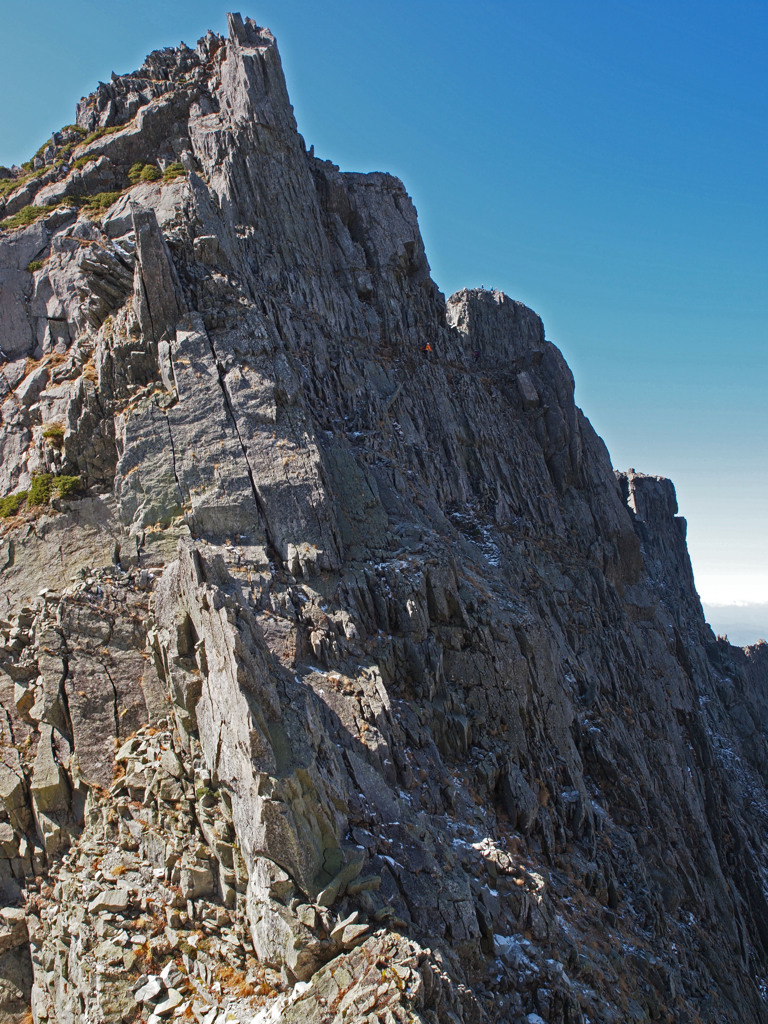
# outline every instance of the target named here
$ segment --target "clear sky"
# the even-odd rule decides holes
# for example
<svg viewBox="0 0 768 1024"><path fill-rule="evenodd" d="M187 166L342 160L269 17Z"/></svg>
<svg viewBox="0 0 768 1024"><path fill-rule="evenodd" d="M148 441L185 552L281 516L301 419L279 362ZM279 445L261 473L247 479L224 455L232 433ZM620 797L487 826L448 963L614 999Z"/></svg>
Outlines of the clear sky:
<svg viewBox="0 0 768 1024"><path fill-rule="evenodd" d="M578 401L608 445L615 466L672 477L688 530L698 590L709 603L768 602L768 287L768 2L764 0L399 0L260 0L240 11L271 27L277 37L300 130L320 155L348 170L388 170L402 177L417 206L434 277L447 295L461 286L495 286L534 307L575 371ZM76 100L113 72L135 70L149 50L225 29L225 8L205 0L117 3L0 0L5 45L0 70L0 163L20 162L30 156L53 129L73 120Z"/></svg>

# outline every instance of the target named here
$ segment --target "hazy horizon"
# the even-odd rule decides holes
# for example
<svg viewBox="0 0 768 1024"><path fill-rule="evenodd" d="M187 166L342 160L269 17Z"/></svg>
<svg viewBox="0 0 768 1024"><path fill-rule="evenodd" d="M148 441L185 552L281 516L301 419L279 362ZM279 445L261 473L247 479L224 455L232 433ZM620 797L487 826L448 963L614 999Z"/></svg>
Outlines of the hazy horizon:
<svg viewBox="0 0 768 1024"><path fill-rule="evenodd" d="M732 644L743 647L754 644L761 640L768 642L768 603L763 603L720 605L712 605L702 602L705 618L717 636L726 635Z"/></svg>

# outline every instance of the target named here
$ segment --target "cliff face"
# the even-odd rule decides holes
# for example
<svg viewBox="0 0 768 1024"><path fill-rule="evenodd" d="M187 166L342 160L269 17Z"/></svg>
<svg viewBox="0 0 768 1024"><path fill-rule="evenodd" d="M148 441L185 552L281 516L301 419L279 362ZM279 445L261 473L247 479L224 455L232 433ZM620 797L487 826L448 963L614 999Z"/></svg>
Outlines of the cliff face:
<svg viewBox="0 0 768 1024"><path fill-rule="evenodd" d="M414 209L399 180L385 174L348 174L308 153L295 125L273 36L234 14L228 36L150 55L141 71L103 83L25 173L0 183L0 389L1 593L0 1019L56 1022L158 1020L185 1013L200 1020L497 1022L768 1021L768 907L766 903L768 647L735 650L713 636L701 613L671 482L635 473L614 474L604 445L573 401L573 376L532 310L498 292L460 291L446 302L431 279Z"/></svg>

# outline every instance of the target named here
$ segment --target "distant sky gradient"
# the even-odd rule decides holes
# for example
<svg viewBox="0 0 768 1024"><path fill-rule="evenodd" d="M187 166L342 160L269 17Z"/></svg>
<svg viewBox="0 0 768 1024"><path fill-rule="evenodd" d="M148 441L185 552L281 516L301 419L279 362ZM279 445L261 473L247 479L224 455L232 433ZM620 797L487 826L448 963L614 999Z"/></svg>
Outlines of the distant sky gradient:
<svg viewBox="0 0 768 1024"><path fill-rule="evenodd" d="M609 447L615 466L672 477L689 527L689 541L699 593L713 607L741 601L768 603L768 287L768 1L658 0L388 0L261 0L241 12L270 27L277 37L300 130L319 155L349 170L388 170L402 177L416 204L434 277L446 295L463 286L499 287L543 316L548 337L561 347L577 378L577 400ZM225 7L201 0L118 3L42 0L26 5L2 0L3 59L0 63L0 164L27 159L53 130L74 119L74 103L112 73L134 70L151 49L197 40L208 28L225 31Z"/></svg>

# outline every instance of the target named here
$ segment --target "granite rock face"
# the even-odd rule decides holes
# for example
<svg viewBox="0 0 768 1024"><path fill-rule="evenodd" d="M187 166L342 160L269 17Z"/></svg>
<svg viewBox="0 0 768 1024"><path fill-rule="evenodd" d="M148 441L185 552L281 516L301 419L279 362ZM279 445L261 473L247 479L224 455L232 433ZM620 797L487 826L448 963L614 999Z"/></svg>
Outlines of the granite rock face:
<svg viewBox="0 0 768 1024"><path fill-rule="evenodd" d="M312 156L297 132L273 36L234 14L227 35L152 54L140 71L100 85L24 174L2 179L0 238L0 833L0 1020L60 1023L168 1020L491 1024L768 1021L768 701L768 646L736 649L714 636L701 614L672 483L658 477L614 472L604 445L574 402L573 376L534 312L500 293L466 289L445 300L431 279L414 209L400 181L386 174L349 174Z"/></svg>

